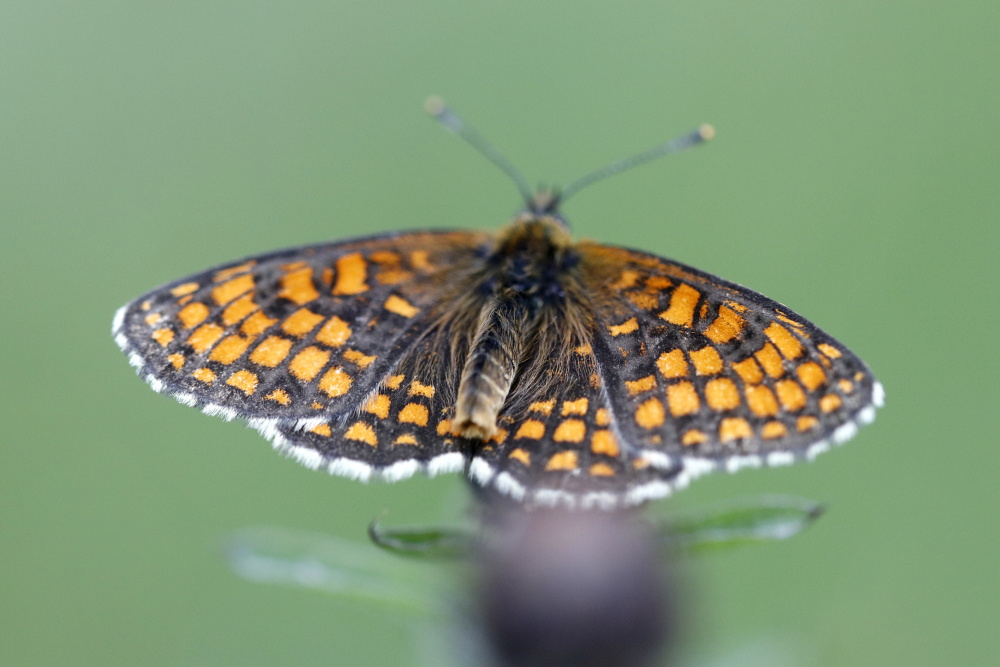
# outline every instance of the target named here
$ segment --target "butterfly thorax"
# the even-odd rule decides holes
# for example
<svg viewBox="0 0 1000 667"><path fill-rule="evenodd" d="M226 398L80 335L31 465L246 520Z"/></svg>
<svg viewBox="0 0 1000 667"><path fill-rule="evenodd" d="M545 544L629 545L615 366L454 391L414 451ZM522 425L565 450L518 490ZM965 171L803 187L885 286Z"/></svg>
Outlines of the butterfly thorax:
<svg viewBox="0 0 1000 667"><path fill-rule="evenodd" d="M517 217L499 233L487 260L488 272L480 287L486 294L479 315L478 328L465 362L457 395L455 426L457 433L470 438L487 439L497 431L497 418L509 396L527 347L534 341L547 313L563 311L573 290L574 268L580 262L565 222L554 215L533 213L529 211Z"/></svg>

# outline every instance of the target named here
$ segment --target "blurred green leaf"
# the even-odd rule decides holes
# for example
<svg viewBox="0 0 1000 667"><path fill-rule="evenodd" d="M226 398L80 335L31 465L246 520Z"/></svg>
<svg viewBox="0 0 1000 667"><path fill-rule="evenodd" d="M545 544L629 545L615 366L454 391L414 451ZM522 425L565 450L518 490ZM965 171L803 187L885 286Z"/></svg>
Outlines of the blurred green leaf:
<svg viewBox="0 0 1000 667"><path fill-rule="evenodd" d="M383 528L377 520L371 523L368 531L370 539L379 548L390 553L429 560L451 560L468 557L471 553L474 541L473 532L457 528L422 526Z"/></svg>
<svg viewBox="0 0 1000 667"><path fill-rule="evenodd" d="M685 553L694 554L738 547L743 545L785 540L804 530L822 515L824 507L815 501L789 496L763 496L755 498L737 500L676 514L661 524L660 532L662 541L667 547Z"/></svg>
<svg viewBox="0 0 1000 667"><path fill-rule="evenodd" d="M444 569L407 561L373 550L369 545L324 535L271 527L258 527L240 531L228 540L225 550L228 563L236 574L250 581L298 586L351 598L391 605L403 610L421 613L442 610L449 589Z"/></svg>

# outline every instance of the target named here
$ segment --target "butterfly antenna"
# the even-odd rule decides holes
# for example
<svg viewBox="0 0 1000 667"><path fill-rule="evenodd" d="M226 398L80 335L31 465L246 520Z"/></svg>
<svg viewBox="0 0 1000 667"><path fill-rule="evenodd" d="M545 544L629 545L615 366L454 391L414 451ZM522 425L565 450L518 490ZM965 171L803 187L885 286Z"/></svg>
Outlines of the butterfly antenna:
<svg viewBox="0 0 1000 667"><path fill-rule="evenodd" d="M438 96L427 98L424 109L448 130L455 133L504 172L515 184L526 203L530 203L532 199L532 193L523 176L512 163L480 134L460 117Z"/></svg>
<svg viewBox="0 0 1000 667"><path fill-rule="evenodd" d="M582 189L616 174L632 168L700 144L711 139L715 136L715 129L710 125L704 124L688 134L678 137L647 150L613 163L603 168L593 172L573 182L562 191L561 196L562 202Z"/></svg>

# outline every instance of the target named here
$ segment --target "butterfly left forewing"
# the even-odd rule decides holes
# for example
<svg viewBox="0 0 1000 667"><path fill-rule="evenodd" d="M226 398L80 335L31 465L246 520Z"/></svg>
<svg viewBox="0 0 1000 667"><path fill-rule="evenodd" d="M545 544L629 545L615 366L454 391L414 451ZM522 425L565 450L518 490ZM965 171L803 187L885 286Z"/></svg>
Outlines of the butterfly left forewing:
<svg viewBox="0 0 1000 667"><path fill-rule="evenodd" d="M475 253L488 236L475 232L412 232L292 249L237 261L169 284L137 299L119 310L112 329L116 341L152 388L213 414L257 420L309 420L321 415L338 415L358 409L433 319L451 283L475 266Z"/></svg>

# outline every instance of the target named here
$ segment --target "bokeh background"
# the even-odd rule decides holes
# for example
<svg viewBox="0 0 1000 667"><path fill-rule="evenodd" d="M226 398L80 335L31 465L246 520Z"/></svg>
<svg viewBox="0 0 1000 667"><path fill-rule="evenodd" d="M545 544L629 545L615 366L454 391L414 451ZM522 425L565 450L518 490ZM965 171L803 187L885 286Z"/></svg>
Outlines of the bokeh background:
<svg viewBox="0 0 1000 667"><path fill-rule="evenodd" d="M204 416L150 391L133 373L107 333L116 307L162 282L235 258L287 246L404 227L498 227L518 208L515 190L493 167L425 117L420 107L427 94L440 93L509 155L533 182L560 183L708 121L719 129L715 142L586 190L564 208L578 234L660 253L753 287L814 320L866 359L887 387L887 406L854 441L808 466L708 478L649 509L654 514L763 492L792 493L828 503L828 515L797 539L698 559L686 565L684 665L982 665L1000 662L1000 539L997 420L1000 169L1000 3L987 1L558 2L0 2L0 369L0 663L11 665L424 664L426 621L306 590L250 584L229 572L219 547L232 531L262 523L363 541L366 524L384 511L393 524L461 519L470 497L458 477L365 486L306 470L275 455L254 432Z"/></svg>

